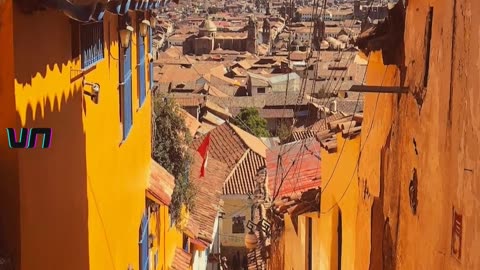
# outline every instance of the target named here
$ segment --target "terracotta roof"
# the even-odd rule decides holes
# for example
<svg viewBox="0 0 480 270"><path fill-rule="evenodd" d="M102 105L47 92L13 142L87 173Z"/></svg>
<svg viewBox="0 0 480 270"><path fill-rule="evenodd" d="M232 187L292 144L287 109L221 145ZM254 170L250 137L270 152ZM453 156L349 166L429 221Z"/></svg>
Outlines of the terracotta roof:
<svg viewBox="0 0 480 270"><path fill-rule="evenodd" d="M284 106L285 104L285 96L287 96L286 101L286 105L295 105L297 104L297 100L300 93L301 92L295 92L291 91L293 92L288 92L287 95L284 93L278 92L280 93L270 93L263 95L265 98L265 106ZM308 103L308 99L304 97L301 101L299 105L305 105Z"/></svg>
<svg viewBox="0 0 480 270"><path fill-rule="evenodd" d="M196 193L195 202L197 206L192 211L189 216L189 220L187 224L187 228L193 229L198 224L199 229L196 238L206 241L210 243L213 241L214 224L218 214L220 198L221 197L223 184L228 175L228 170L226 165L219 161L209 158L206 168L205 176L200 179L200 172L203 160L199 153L195 151L192 151L193 160L190 166L190 181L192 181L196 187Z"/></svg>
<svg viewBox="0 0 480 270"><path fill-rule="evenodd" d="M170 268L170 270L186 270L190 269L190 265L192 257L191 254L190 254L186 252L182 249L180 248L176 248L172 264Z"/></svg>
<svg viewBox="0 0 480 270"><path fill-rule="evenodd" d="M206 134L215 128L216 126L210 124L203 122L205 123L201 123L201 125L199 129L198 128L197 133L201 134L202 135Z"/></svg>
<svg viewBox="0 0 480 270"><path fill-rule="evenodd" d="M229 176L226 182L223 190L224 194L244 194L249 191L254 185L254 177L260 167L265 166L265 160L267 148L260 139L232 124L228 123L224 123L211 131L211 143L209 151L210 157L224 163L228 166ZM198 148L205 136L205 134L194 141L193 148Z"/></svg>
<svg viewBox="0 0 480 270"><path fill-rule="evenodd" d="M192 96L178 96L170 95L169 97L173 98L176 104L177 103L179 106L184 107L196 107L200 106L203 102L203 98L202 97Z"/></svg>
<svg viewBox="0 0 480 270"><path fill-rule="evenodd" d="M305 140L290 143L278 146L267 152L267 167L269 182L269 190L272 197L278 192L278 200L284 196L289 196L293 194L298 194L304 191L312 188L316 188L320 186L320 143L314 138L310 138ZM279 165L278 158L279 154L281 157L281 162ZM279 167L277 175L277 166Z"/></svg>
<svg viewBox="0 0 480 270"><path fill-rule="evenodd" d="M200 128L201 124L198 120L182 108L179 108L179 112L185 121L185 123L190 132L191 136L194 136L199 128Z"/></svg>
<svg viewBox="0 0 480 270"><path fill-rule="evenodd" d="M221 118L210 112L206 112L202 117L202 122L205 121L207 121L207 123L217 126L221 125L226 122Z"/></svg>
<svg viewBox="0 0 480 270"><path fill-rule="evenodd" d="M265 98L262 96L240 96L222 97L208 96L207 99L212 101L221 106L229 109L234 108L250 107L263 108L265 105Z"/></svg>
<svg viewBox="0 0 480 270"><path fill-rule="evenodd" d="M332 115L325 117L327 118L317 120L313 119L313 121L309 119L302 121L297 122L296 126L293 128L293 132L298 132L308 130L315 132L323 131L328 129L328 123L334 121L344 118L345 118L345 115L338 113Z"/></svg>
<svg viewBox="0 0 480 270"><path fill-rule="evenodd" d="M225 119L227 119L232 116L228 109L224 108L209 100L208 99L205 103L205 106L208 110L213 112L219 116Z"/></svg>
<svg viewBox="0 0 480 270"><path fill-rule="evenodd" d="M266 119L275 118L292 118L294 117L294 113L293 109L257 109L261 117ZM233 116L237 116L240 112L242 108L232 108L230 110Z"/></svg>
<svg viewBox="0 0 480 270"><path fill-rule="evenodd" d="M220 97L229 97L229 95L228 95L222 91L215 87L211 85L207 82L206 84L205 82L204 89L207 91L208 95Z"/></svg>
<svg viewBox="0 0 480 270"><path fill-rule="evenodd" d="M294 220L296 216L306 213L319 211L320 205L320 198L321 194L320 192L320 188L315 188L304 191L300 194L285 197L279 200L276 200L274 204L275 214L279 214L283 215L288 213Z"/></svg>
<svg viewBox="0 0 480 270"><path fill-rule="evenodd" d="M258 137L255 136L242 129L241 128L230 123L228 123L235 131L236 133L249 148L256 153L264 158L266 158L266 154L267 148Z"/></svg>
<svg viewBox="0 0 480 270"><path fill-rule="evenodd" d="M174 177L170 173L155 161L151 158L149 184L146 192L164 204L169 205L171 201L171 196L173 192L174 186L175 188Z"/></svg>
<svg viewBox="0 0 480 270"><path fill-rule="evenodd" d="M301 61L306 60L307 56L308 55L304 52L292 52L290 55L290 60L295 61Z"/></svg>
<svg viewBox="0 0 480 270"><path fill-rule="evenodd" d="M331 121L328 125L328 130L322 132L316 133L316 139L321 142L319 144L329 152L336 152L338 148L337 141L337 133L341 132L344 138L353 138L361 134L361 128L363 120L363 114L358 113L351 115L345 116L345 117L335 121Z"/></svg>
<svg viewBox="0 0 480 270"><path fill-rule="evenodd" d="M234 167L244 154L247 151L248 147L238 135L237 135L235 130L228 123L224 123L210 131L211 136L211 140L209 148L209 157L216 160L220 161L224 163L228 166L231 171ZM203 141L206 135L204 135L194 140L193 144L193 148L197 149Z"/></svg>
<svg viewBox="0 0 480 270"><path fill-rule="evenodd" d="M162 76L160 77L159 82L171 82L173 86L174 85L181 83L192 82L190 81L194 82L201 78L201 75L197 73L197 71L192 68L183 68L180 66L172 65L168 65L163 68L162 67L161 74Z"/></svg>
<svg viewBox="0 0 480 270"><path fill-rule="evenodd" d="M227 180L223 188L223 194L229 195L234 194L244 194L253 193L255 188L255 177L260 168L265 167L265 158L250 150L248 150L244 155L240 162L236 166Z"/></svg>

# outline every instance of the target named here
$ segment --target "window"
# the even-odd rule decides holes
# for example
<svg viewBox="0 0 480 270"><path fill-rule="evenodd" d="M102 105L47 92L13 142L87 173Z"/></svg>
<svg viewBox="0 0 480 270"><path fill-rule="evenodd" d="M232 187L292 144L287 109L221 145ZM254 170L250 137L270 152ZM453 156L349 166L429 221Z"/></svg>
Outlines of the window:
<svg viewBox="0 0 480 270"><path fill-rule="evenodd" d="M308 217L307 218L306 230L307 232L307 257L306 255L307 263L307 270L312 270L312 261L313 263L312 256L312 251L313 245L312 240L313 242L312 227L312 218Z"/></svg>
<svg viewBox="0 0 480 270"><path fill-rule="evenodd" d="M119 48L120 52L120 90L120 116L122 127L122 131L123 135L121 139L126 140L133 124L132 109L132 66L131 68L132 61L131 50L131 46L128 46L128 48Z"/></svg>
<svg viewBox="0 0 480 270"><path fill-rule="evenodd" d="M138 60L137 69L138 78L139 98L139 106L140 108L143 104L145 100L146 96L146 79L145 56L145 38L137 32L137 62ZM137 29L140 29L140 25L142 20L143 20L143 16L139 16L140 19L138 21Z"/></svg>
<svg viewBox="0 0 480 270"><path fill-rule="evenodd" d="M259 88L257 88L257 93L265 93L266 91L267 90L263 87Z"/></svg>
<svg viewBox="0 0 480 270"><path fill-rule="evenodd" d="M140 257L139 255L140 261L140 270L148 270L149 268L149 218L148 211L145 211L145 212L142 218L140 229L140 236L139 246Z"/></svg>
<svg viewBox="0 0 480 270"><path fill-rule="evenodd" d="M153 58L153 31L152 27L149 27L149 52ZM152 91L154 82L153 79L153 61L151 62L149 62L149 74L150 88ZM153 16L152 14L151 16Z"/></svg>
<svg viewBox="0 0 480 270"><path fill-rule="evenodd" d="M245 233L245 224L244 226L245 220L245 216L237 216L232 218L232 233Z"/></svg>
<svg viewBox="0 0 480 270"><path fill-rule="evenodd" d="M103 22L97 22L93 23L83 24L79 26L80 38L81 64L81 69L87 69L95 65L100 61L104 59L104 43Z"/></svg>
<svg viewBox="0 0 480 270"><path fill-rule="evenodd" d="M185 234L183 234L183 240L182 245L185 252L189 252L189 245L188 236Z"/></svg>

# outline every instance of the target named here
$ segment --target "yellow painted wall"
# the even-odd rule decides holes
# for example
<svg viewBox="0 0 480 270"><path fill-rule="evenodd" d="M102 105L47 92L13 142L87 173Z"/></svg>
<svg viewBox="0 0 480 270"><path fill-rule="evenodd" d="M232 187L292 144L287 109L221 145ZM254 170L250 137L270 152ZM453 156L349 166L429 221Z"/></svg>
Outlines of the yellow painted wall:
<svg viewBox="0 0 480 270"><path fill-rule="evenodd" d="M154 234L155 236L154 246L151 250L151 265L150 269L157 270L167 270L172 263L176 247L182 247L182 232L175 227L176 226L170 227L170 217L168 211L168 206L164 205L160 205L159 211L155 215L151 216L150 223L150 233ZM154 254L158 249L158 264L156 269L154 268L153 259Z"/></svg>
<svg viewBox="0 0 480 270"><path fill-rule="evenodd" d="M33 269L79 269L126 269L129 264L138 270L139 258L139 228L145 205L145 190L149 173L151 142L151 112L149 91L146 100L140 109L137 92L136 47L132 47L133 99L133 126L127 139L123 143L120 125L119 102L119 58L117 17L107 12L104 19L105 59L84 74L87 81L97 83L101 86L99 104L95 104L82 93L79 61L72 61L71 29L69 19L60 12L50 10L26 14L20 12L15 5L13 9L14 73L11 90L16 95L0 101L3 109L15 104L17 110L6 116L10 123L16 123L15 127L49 127L53 129L51 149L14 150L18 156L18 176L20 204L22 270ZM8 53L12 49L6 41L1 47L7 52L6 61L11 57ZM10 30L0 27L1 38L8 36ZM131 12L134 21L136 15ZM8 16L1 20L9 20ZM136 45L135 34L133 40Z"/></svg>
<svg viewBox="0 0 480 270"><path fill-rule="evenodd" d="M337 236L338 216L341 211L342 218L342 253L341 257L342 269L354 269L356 251L355 247L356 239L357 210L359 202L359 195L357 169L357 164L360 147L360 135L352 139L346 140L339 134L337 134L338 152L329 154L324 148L321 153L322 161L322 184L321 207L321 213L319 230L322 236L320 243L321 250L320 259L321 269L338 269L338 246Z"/></svg>
<svg viewBox="0 0 480 270"><path fill-rule="evenodd" d="M308 263L308 243L307 218L312 218L312 270L322 269L320 260L321 252L321 248L319 244L326 236L321 234L319 228L321 220L317 212L313 213L303 214L298 217L298 229L296 231L293 225L291 217L289 215L285 215L285 222L284 220L285 227L282 236L285 244L283 253L284 255L283 261L284 269L295 270L302 270L307 269Z"/></svg>
<svg viewBox="0 0 480 270"><path fill-rule="evenodd" d="M164 224L163 222L161 223L166 225L164 227L165 243L166 250L165 255L165 262L166 270L172 264L176 248L183 248L182 244L183 242L183 234L175 225L171 226L170 225L171 222L167 207L162 206Z"/></svg>
<svg viewBox="0 0 480 270"><path fill-rule="evenodd" d="M283 236L285 240L285 252L284 263L285 269L297 270L301 270L306 269L305 258L306 237L305 225L306 219L303 215L298 217L298 230L296 233L289 215L285 215L285 226Z"/></svg>

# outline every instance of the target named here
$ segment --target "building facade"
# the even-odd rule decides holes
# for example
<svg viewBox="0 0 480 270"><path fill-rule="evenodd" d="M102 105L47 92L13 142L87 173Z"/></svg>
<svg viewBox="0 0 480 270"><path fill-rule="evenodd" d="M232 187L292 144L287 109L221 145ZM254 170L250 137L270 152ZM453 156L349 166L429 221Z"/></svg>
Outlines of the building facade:
<svg viewBox="0 0 480 270"><path fill-rule="evenodd" d="M149 269L148 246L141 244L148 241L138 229L147 225L146 190L150 171L151 131L151 109L152 69L148 62L152 39L148 23L152 15L150 8L158 6L156 0L140 4L120 1L110 5L79 6L74 4L65 5L67 1L7 1L0 2L0 33L2 56L0 67L1 100L2 106L0 145L1 204L0 243L1 256L15 269L103 269ZM12 149L5 128L15 128L11 137L19 148L25 145L21 128L51 128L51 136L31 149ZM126 46L122 48L122 36Z"/></svg>

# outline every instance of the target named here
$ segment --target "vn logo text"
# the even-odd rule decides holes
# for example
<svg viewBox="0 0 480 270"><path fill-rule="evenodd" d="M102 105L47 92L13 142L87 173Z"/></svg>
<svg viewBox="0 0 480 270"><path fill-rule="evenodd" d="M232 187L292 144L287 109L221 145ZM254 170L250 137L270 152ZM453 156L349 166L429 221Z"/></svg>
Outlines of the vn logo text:
<svg viewBox="0 0 480 270"><path fill-rule="evenodd" d="M36 148L37 136L39 135L43 135L43 139L42 141L41 148L49 148L51 144L52 134L52 128L21 128L17 138L17 131L13 128L7 128L7 134L9 146L11 148Z"/></svg>

